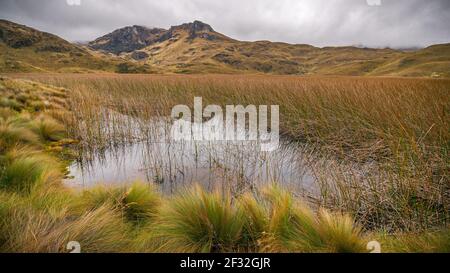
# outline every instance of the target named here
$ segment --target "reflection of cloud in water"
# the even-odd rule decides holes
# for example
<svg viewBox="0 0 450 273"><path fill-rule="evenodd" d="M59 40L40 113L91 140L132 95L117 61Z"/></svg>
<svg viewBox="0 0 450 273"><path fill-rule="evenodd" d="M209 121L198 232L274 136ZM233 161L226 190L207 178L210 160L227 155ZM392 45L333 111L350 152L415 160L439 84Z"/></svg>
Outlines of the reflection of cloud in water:
<svg viewBox="0 0 450 273"><path fill-rule="evenodd" d="M122 183L137 180L150 181L160 184L163 190L168 193L175 191L177 188L195 183L199 183L210 189L217 187L230 188L235 192L248 189L258 185L276 181L294 187L310 187L313 183L313 179L305 161L302 147L295 144L288 144L282 141L279 148L272 152L261 152L259 141L173 141L170 137L170 123L161 119L146 123L146 129L142 129L142 123L133 125L146 132L146 140L124 145L113 146L101 152L95 152L93 156L81 159L70 166L70 173L74 178L66 182L72 185L89 186L99 183Z"/></svg>

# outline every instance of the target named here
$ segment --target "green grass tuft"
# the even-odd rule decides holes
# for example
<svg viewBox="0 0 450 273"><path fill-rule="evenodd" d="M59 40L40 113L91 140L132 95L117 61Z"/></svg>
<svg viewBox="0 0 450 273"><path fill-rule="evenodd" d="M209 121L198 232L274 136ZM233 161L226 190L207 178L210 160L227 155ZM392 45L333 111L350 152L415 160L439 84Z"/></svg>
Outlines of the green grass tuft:
<svg viewBox="0 0 450 273"><path fill-rule="evenodd" d="M13 124L8 120L4 120L0 119L0 153L4 153L8 150L18 145L39 145L39 139L37 135L33 132L23 127Z"/></svg>
<svg viewBox="0 0 450 273"><path fill-rule="evenodd" d="M90 210L95 209L107 204L121 212L124 217L128 220L135 223L142 223L153 218L157 212L160 202L160 197L154 187L148 184L137 182L129 186L114 187L104 186L97 186L82 193L79 199L79 208L82 210Z"/></svg>
<svg viewBox="0 0 450 273"><path fill-rule="evenodd" d="M66 134L64 126L59 123L55 120L49 117L44 116L43 115L30 124L31 128L35 133L39 135L42 141L58 141L64 138Z"/></svg>
<svg viewBox="0 0 450 273"><path fill-rule="evenodd" d="M3 107L12 109L16 111L20 111L23 107L23 106L21 103L14 99L4 98L0 98L0 107Z"/></svg>
<svg viewBox="0 0 450 273"><path fill-rule="evenodd" d="M74 217L70 214L61 214L56 217L44 211L37 210L26 203L20 206L16 205L17 200L13 200L0 206L0 213L6 216L0 219L0 252L24 252L28 253L41 252L69 252L66 248L68 242L72 241L76 241L80 243L82 252L127 252L128 248L128 244L129 228L124 224L120 215L109 206L103 206L95 210L86 212L79 217Z"/></svg>
<svg viewBox="0 0 450 273"><path fill-rule="evenodd" d="M208 193L198 186L191 190L188 190L163 205L157 219L155 226L155 240L161 239L161 246L159 251L170 252L223 252L238 251L242 240L241 236L244 223L244 212L233 205L229 196L218 193Z"/></svg>
<svg viewBox="0 0 450 273"><path fill-rule="evenodd" d="M42 154L33 154L35 155L21 156L16 158L8 164L4 165L0 173L0 189L23 193L29 193L35 188L41 186L49 186L60 182L62 176L58 168L59 164L55 164L54 159Z"/></svg>
<svg viewBox="0 0 450 273"><path fill-rule="evenodd" d="M274 185L263 189L263 195L258 202L250 196L245 196L242 201L247 213L247 230L251 230L252 237L257 239L261 251L266 252L337 252L341 253L350 252L364 252L364 243L360 229L354 222L352 218L346 215L336 214L331 214L322 209L317 215L310 208L301 202L295 201L290 193Z"/></svg>
<svg viewBox="0 0 450 273"><path fill-rule="evenodd" d="M350 253L366 252L366 244L368 243L363 240L361 229L350 216L342 214L332 214L323 209L319 212L318 225L318 232L323 240L323 241L328 249L326 249L327 252Z"/></svg>

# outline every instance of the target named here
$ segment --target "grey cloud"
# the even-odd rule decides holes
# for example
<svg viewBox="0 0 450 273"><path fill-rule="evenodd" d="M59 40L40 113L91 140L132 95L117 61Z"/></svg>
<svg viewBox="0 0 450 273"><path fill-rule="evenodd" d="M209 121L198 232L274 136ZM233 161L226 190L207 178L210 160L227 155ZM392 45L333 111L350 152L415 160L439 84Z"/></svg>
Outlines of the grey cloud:
<svg viewBox="0 0 450 273"><path fill-rule="evenodd" d="M81 0L81 6L69 6L66 0L0 0L0 18L7 19L53 33L69 40L83 41L90 40L123 26L136 24L149 26L168 27L190 21L199 20L211 24L214 29L231 37L242 40L266 40L313 44L318 46L339 45L362 45L374 47L397 47L426 46L432 44L450 42L450 0L382 0L382 6L369 6L365 0L222 0L173 0L169 1L153 0Z"/></svg>

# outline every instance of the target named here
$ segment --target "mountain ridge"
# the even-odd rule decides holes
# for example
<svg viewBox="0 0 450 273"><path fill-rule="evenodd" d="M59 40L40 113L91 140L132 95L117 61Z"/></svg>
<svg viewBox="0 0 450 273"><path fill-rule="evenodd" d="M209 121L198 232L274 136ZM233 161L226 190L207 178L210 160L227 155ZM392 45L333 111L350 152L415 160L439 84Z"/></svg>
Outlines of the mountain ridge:
<svg viewBox="0 0 450 273"><path fill-rule="evenodd" d="M423 53L430 50L426 48L410 52L388 48L373 48L349 46L335 47L317 47L306 44L291 44L282 42L260 41L253 42L236 40L217 32L209 25L200 21L193 22L171 27L167 30L159 28L163 32L160 37L136 49L126 50L108 50L108 47L115 48L114 39L110 39L106 45L99 49L95 42L88 45L91 49L118 55L125 59L137 61L148 65L166 73L268 73L272 74L321 75L369 75L450 77L450 70L445 66L450 65L450 44L444 44L445 50L438 52L437 57L442 62L436 63L436 58L428 54L428 58L424 58ZM408 61L408 58L420 57L418 61ZM122 47L121 43L117 45L118 49Z"/></svg>
<svg viewBox="0 0 450 273"><path fill-rule="evenodd" d="M175 26L172 26L168 29L158 28L154 28L138 25L128 26L117 29L88 43L89 47L94 50L101 50L118 55L124 52L128 53L133 51L138 50L156 43L160 43L172 39L181 31L186 31L189 35L188 39L202 38L211 40L220 39L229 39L229 38L219 33L215 32L211 26L200 21L196 20L196 21Z"/></svg>
<svg viewBox="0 0 450 273"><path fill-rule="evenodd" d="M120 58L106 58L94 52L87 50L81 45L75 43L71 43L53 34L40 31L30 27L5 20L0 19L0 72L71 72L79 73L94 72L118 72L126 66L129 71L133 69L139 72L150 72L150 70L141 64L136 64Z"/></svg>
<svg viewBox="0 0 450 273"><path fill-rule="evenodd" d="M349 46L341 47L317 47L305 44L291 44L282 42L260 41L253 42L236 40L216 31L209 25L200 21L182 24L165 29L134 25L117 29L84 45L69 42L55 35L4 20L0 20L0 72L90 72L153 73L170 74L174 73L203 74L207 73L240 74L329 75L372 76L446 77L450 77L450 44L441 44L414 51L404 51L387 48L379 49Z"/></svg>

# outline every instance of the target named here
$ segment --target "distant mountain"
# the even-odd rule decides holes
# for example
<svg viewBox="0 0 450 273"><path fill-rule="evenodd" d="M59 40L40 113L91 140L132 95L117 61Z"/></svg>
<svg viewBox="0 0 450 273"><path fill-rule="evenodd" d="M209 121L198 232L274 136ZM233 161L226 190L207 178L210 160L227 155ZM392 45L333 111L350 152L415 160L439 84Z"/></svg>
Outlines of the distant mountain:
<svg viewBox="0 0 450 273"><path fill-rule="evenodd" d="M358 47L329 47L319 48L308 45L282 43L266 41L248 42L235 40L215 31L210 25L197 21L190 23L174 26L167 30L159 28L149 28L141 26L124 27L97 39L88 45L91 49L118 55L125 59L133 60L150 65L157 71L164 73L259 73L313 75L378 75L450 77L450 44L440 45L420 50L412 50L374 49Z"/></svg>
<svg viewBox="0 0 450 273"><path fill-rule="evenodd" d="M94 52L90 52L81 46L69 42L55 35L39 31L29 27L4 20L0 20L0 72L79 72L108 71L113 72L119 70L128 64L128 68L134 67L142 67L142 64L135 64L119 58L103 58ZM140 69L144 73L150 70Z"/></svg>
<svg viewBox="0 0 450 273"><path fill-rule="evenodd" d="M384 75L406 76L419 77L450 77L450 44L441 44L439 45L434 45L417 51L409 52L403 55L398 58L392 59L378 66L371 71L371 75L377 75L375 76Z"/></svg>
<svg viewBox="0 0 450 273"><path fill-rule="evenodd" d="M125 52L131 52L142 49L151 45L164 42L172 39L176 39L180 33L180 32L187 33L189 41L198 38L201 38L211 40L227 39L228 38L214 31L212 27L199 21L195 21L192 23L188 23L172 27L167 30L160 28L149 28L142 26L135 25L118 29L95 40L89 43L89 47L95 50L100 50L115 54L119 54Z"/></svg>
<svg viewBox="0 0 450 273"><path fill-rule="evenodd" d="M252 73L310 75L347 75L390 76L439 77L450 77L450 44L435 45L424 49L414 50L375 49L358 47L328 47L320 48L309 45L262 41L251 42L235 40L214 30L210 25L199 21L173 26L168 29L143 27L135 25L118 29L86 44L72 44L54 35L0 19L0 72L36 72L40 71L75 72L106 71L128 73Z"/></svg>
<svg viewBox="0 0 450 273"><path fill-rule="evenodd" d="M130 26L118 29L111 33L101 37L89 43L90 47L95 50L102 50L116 54L124 52L131 52L136 50L141 49L158 41L165 32L166 34L166 30L157 28L150 28L134 25L136 26Z"/></svg>

